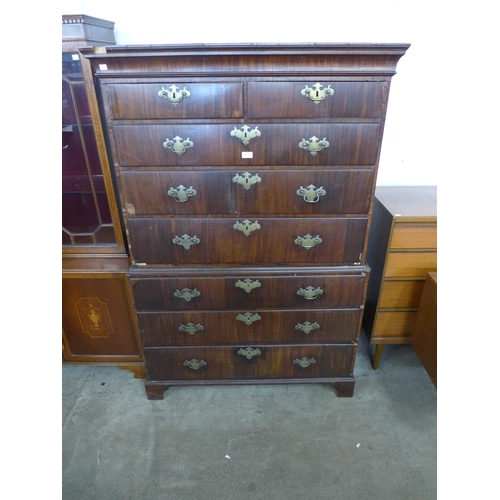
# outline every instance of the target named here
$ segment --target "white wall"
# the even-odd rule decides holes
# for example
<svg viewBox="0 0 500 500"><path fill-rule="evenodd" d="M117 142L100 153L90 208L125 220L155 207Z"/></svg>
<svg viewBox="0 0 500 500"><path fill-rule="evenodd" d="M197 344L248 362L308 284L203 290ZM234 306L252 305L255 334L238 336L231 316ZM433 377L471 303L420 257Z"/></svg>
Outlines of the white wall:
<svg viewBox="0 0 500 500"><path fill-rule="evenodd" d="M435 48L442 31L438 29L442 17L446 17L447 5L434 0L430 1L378 0L366 1L332 0L323 2L315 0L287 2L264 0L179 0L167 2L163 0L148 0L126 3L120 0L64 0L62 14L86 14L115 22L115 37L118 45L140 44L254 42L410 42L412 46L399 62L397 75L393 77L377 185L437 185L440 160L433 152L434 140L428 123L436 100L433 78L441 59L441 53Z"/></svg>

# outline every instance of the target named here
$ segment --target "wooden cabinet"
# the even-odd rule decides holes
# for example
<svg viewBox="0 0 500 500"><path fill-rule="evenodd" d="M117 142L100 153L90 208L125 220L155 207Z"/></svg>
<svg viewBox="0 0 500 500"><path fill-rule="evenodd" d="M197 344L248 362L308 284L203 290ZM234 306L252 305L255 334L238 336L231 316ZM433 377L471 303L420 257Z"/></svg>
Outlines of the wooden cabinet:
<svg viewBox="0 0 500 500"><path fill-rule="evenodd" d="M145 384L148 398L160 399L169 385L330 382L340 396L353 396L354 385L353 371L369 272L366 262L366 242L390 83L398 61L409 45L278 44L274 45L202 45L109 47L104 50L81 49L90 62L109 139L108 154L116 175L132 261L129 274L143 345L147 376Z"/></svg>
<svg viewBox="0 0 500 500"><path fill-rule="evenodd" d="M384 345L410 343L416 320L419 304L427 273L437 270L437 188L432 186L379 186L376 190L371 225L368 242L367 261L371 269L371 276L368 288L366 306L362 326L371 343L376 346L373 368L377 368Z"/></svg>

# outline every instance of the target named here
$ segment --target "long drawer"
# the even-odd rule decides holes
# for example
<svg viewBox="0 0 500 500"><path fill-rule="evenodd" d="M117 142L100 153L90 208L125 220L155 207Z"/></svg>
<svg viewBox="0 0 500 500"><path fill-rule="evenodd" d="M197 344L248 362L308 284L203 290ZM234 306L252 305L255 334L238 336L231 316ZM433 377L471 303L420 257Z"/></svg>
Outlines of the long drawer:
<svg viewBox="0 0 500 500"><path fill-rule="evenodd" d="M361 261L367 222L367 217L351 218L262 218L249 220L244 218L179 218L175 219L159 218L133 218L128 221L129 236L133 255L136 262L152 265L158 264L245 264L249 262L267 264L311 264L352 265Z"/></svg>
<svg viewBox="0 0 500 500"><path fill-rule="evenodd" d="M345 377L351 375L355 349L354 345L320 346L259 346L251 347L243 345L230 347L182 348L157 347L144 349L148 380L155 381L182 380L201 380L276 379Z"/></svg>
<svg viewBox="0 0 500 500"><path fill-rule="evenodd" d="M276 310L264 311L242 311L163 312L138 313L138 317L142 339L144 346L171 346L180 345L189 346L247 344L344 343L355 342L361 315L361 308L353 309L319 310L298 310L280 311Z"/></svg>
<svg viewBox="0 0 500 500"><path fill-rule="evenodd" d="M129 215L142 216L146 215L235 214L299 214L308 215L331 214L368 214L374 179L374 170L369 169L363 170L244 170L233 169L224 171L219 171L126 170L121 173L122 196Z"/></svg>
<svg viewBox="0 0 500 500"><path fill-rule="evenodd" d="M200 276L154 277L132 278L132 288L137 311L216 310L237 310L241 312L258 310L320 308L344 308L353 307L358 308L364 303L366 278L366 272L332 275L313 275L295 276L292 272L289 276L249 275L231 275L229 270L228 277L204 277L200 269Z"/></svg>
<svg viewBox="0 0 500 500"><path fill-rule="evenodd" d="M120 167L143 166L203 166L210 165L233 166L290 165L317 166L362 165L374 165L378 158L381 127L379 123L346 124L316 123L276 124L263 123L241 124L129 124L115 123L113 127L114 145L114 163Z"/></svg>

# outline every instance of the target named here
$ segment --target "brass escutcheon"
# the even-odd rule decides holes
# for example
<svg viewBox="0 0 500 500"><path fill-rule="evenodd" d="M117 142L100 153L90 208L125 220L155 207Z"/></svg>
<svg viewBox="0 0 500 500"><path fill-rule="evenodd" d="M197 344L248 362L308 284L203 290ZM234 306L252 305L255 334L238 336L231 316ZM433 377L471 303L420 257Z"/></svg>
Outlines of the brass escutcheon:
<svg viewBox="0 0 500 500"><path fill-rule="evenodd" d="M249 236L253 231L258 230L261 228L260 223L259 225L258 221L252 222L248 220L246 220L242 222L238 222L234 224L233 228L242 232L247 236Z"/></svg>
<svg viewBox="0 0 500 500"><path fill-rule="evenodd" d="M246 172L240 176L239 174L236 174L234 178L233 177L233 182L243 185L243 186L245 190L250 190L251 186L262 181L258 173L254 175L253 175L248 172Z"/></svg>
<svg viewBox="0 0 500 500"><path fill-rule="evenodd" d="M204 329L202 325L198 323L198 324L195 325L191 322L187 324L186 325L182 324L178 327L180 331L189 333L190 335L194 335L195 333Z"/></svg>
<svg viewBox="0 0 500 500"><path fill-rule="evenodd" d="M239 138L243 143L243 144L248 145L250 141L254 138L262 136L260 131L259 131L257 125L253 130L249 127L247 125L243 125L240 129L235 128L230 132L230 136Z"/></svg>
<svg viewBox="0 0 500 500"><path fill-rule="evenodd" d="M257 313L253 314L249 312L247 312L243 314L239 313L235 319L243 322L247 325L251 325L252 323L261 319L260 315Z"/></svg>
<svg viewBox="0 0 500 500"><path fill-rule="evenodd" d="M190 235L185 234L181 236L183 237L176 236L172 241L173 243L181 246L187 250L189 250L191 246L195 245L200 243L200 239L195 235L191 237Z"/></svg>
<svg viewBox="0 0 500 500"><path fill-rule="evenodd" d="M187 188L181 185L176 188L171 187L167 193L169 196L174 198L176 202L180 202L180 203L188 201L189 198L196 195L197 191L191 186Z"/></svg>
<svg viewBox="0 0 500 500"><path fill-rule="evenodd" d="M163 144L163 147L170 150L180 156L189 148L192 148L195 144L187 138L185 140L177 136L171 140L167 138Z"/></svg>
<svg viewBox="0 0 500 500"><path fill-rule="evenodd" d="M202 367L207 365L207 363L203 360L198 361L197 359L194 359L190 360L185 360L183 364L185 366L189 367L190 369L197 370L201 368Z"/></svg>
<svg viewBox="0 0 500 500"><path fill-rule="evenodd" d="M313 300L317 298L320 295L324 293L322 289L320 287L314 288L311 286L309 286L305 289L301 288L297 291L297 295L301 296L308 300Z"/></svg>
<svg viewBox="0 0 500 500"><path fill-rule="evenodd" d="M296 331L297 330L303 331L305 334L309 334L312 331L320 328L320 326L317 322L311 323L307 321L303 324L298 323L295 327Z"/></svg>
<svg viewBox="0 0 500 500"><path fill-rule="evenodd" d="M190 98L191 94L185 86L182 90L174 84L166 89L164 87L158 92L158 96L166 99L170 102L175 106L179 103L185 98Z"/></svg>
<svg viewBox="0 0 500 500"><path fill-rule="evenodd" d="M322 186L318 188L311 184L305 188L302 185L296 192L296 194L303 197L304 201L311 203L315 203L319 201L320 196L324 196L326 193Z"/></svg>
<svg viewBox="0 0 500 500"><path fill-rule="evenodd" d="M242 281L238 280L235 285L237 288L241 288L247 292L248 293L250 293L253 289L261 287L261 283L257 280L253 281L250 279L246 279Z"/></svg>
<svg viewBox="0 0 500 500"><path fill-rule="evenodd" d="M192 298L194 298L200 296L201 294L196 288L192 290L188 288L184 288L182 291L176 290L174 293L174 297L180 298L186 301L186 302L190 302Z"/></svg>
<svg viewBox="0 0 500 500"><path fill-rule="evenodd" d="M317 244L318 244L322 243L322 239L321 239L318 234L315 238L309 234L308 234L304 236L303 237L299 236L294 240L295 243L302 246L304 248L308 250L312 248Z"/></svg>
<svg viewBox="0 0 500 500"><path fill-rule="evenodd" d="M263 354L260 351L257 347L256 349L249 347L245 348L241 348L237 353L239 355L245 356L249 361L252 357Z"/></svg>
<svg viewBox="0 0 500 500"><path fill-rule="evenodd" d="M307 97L313 101L317 105L328 96L332 97L334 93L334 89L331 89L331 85L329 85L325 89L322 84L318 82L311 87L306 84L304 89L301 91L301 95Z"/></svg>
<svg viewBox="0 0 500 500"><path fill-rule="evenodd" d="M296 358L293 362L293 364L296 364L303 368L309 367L311 365L316 363L316 362L315 358L310 358L304 357L300 359Z"/></svg>
<svg viewBox="0 0 500 500"><path fill-rule="evenodd" d="M316 156L318 152L324 149L329 147L329 142L324 138L321 140L314 136L308 140L304 139L298 144L299 148L308 150L312 156Z"/></svg>

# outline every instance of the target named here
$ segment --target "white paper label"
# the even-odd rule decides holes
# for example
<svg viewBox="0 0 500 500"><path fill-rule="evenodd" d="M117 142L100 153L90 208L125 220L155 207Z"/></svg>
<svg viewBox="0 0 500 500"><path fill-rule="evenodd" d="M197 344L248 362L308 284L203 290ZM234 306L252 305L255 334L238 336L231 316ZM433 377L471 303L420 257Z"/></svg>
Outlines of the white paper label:
<svg viewBox="0 0 500 500"><path fill-rule="evenodd" d="M99 69L103 71L109 70L108 69L107 64L99 64Z"/></svg>
<svg viewBox="0 0 500 500"><path fill-rule="evenodd" d="M77 54L72 54L72 60L79 60L79 55Z"/></svg>
<svg viewBox="0 0 500 500"><path fill-rule="evenodd" d="M253 152L249 152L245 151L241 153L241 157L244 158L253 158Z"/></svg>

